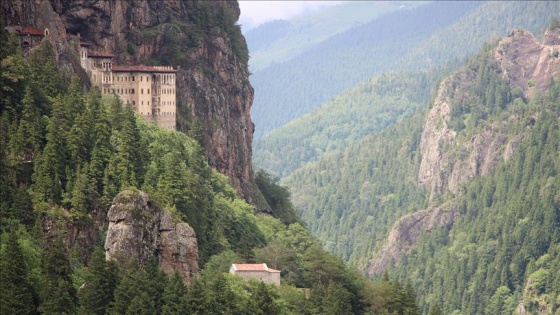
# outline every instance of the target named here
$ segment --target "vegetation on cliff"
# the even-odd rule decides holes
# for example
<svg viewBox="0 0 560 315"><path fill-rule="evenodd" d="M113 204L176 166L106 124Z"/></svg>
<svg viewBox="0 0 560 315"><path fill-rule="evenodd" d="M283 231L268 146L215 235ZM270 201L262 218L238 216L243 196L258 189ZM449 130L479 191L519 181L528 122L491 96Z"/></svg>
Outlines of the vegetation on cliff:
<svg viewBox="0 0 560 315"><path fill-rule="evenodd" d="M302 208L301 217L327 249L375 277L380 272L371 266L389 256L388 273L399 280L410 278L418 293L422 313L440 310L447 314L509 314L513 312L554 313L559 309L558 296L560 275L557 271L560 218L558 208L560 201L558 176L559 114L559 84L549 76L533 78L532 82L545 81L551 83L547 92L535 92L530 98L523 95L532 88L528 83L523 89L511 86L504 78L504 71L494 57L498 44L494 42L486 46L461 69L441 83L432 110L440 112L433 120L423 113L401 118L377 134L369 135L342 151L334 151L300 168L282 181L292 188L294 205ZM421 145L424 131L429 128L453 135L451 142L434 135L436 157L432 174L433 181L422 187L418 180L422 159L428 158ZM401 218L406 215L434 209L452 212L451 224L441 224L429 215L417 220L432 220L422 228L417 225L403 226ZM395 253L385 252L384 244L395 241L400 251ZM497 147L488 150L489 143L502 138ZM487 155L499 156L489 166ZM465 178L457 181L454 166ZM541 65L557 57L551 53ZM519 74L509 68L508 76L515 77ZM511 49L525 49L521 45Z"/></svg>
<svg viewBox="0 0 560 315"><path fill-rule="evenodd" d="M58 71L51 50L46 42L26 60L21 53L18 41L12 38L2 52L1 61L2 69L0 123L0 255L2 299L1 312L8 314L218 314L341 314L378 313L387 310L414 313L416 296L410 286L386 279L378 283L369 282L350 269L339 259L323 250L296 217L287 191L263 173L258 182L272 208L272 215L255 215L251 206L241 199L225 177L210 168L198 142L179 132L164 130L147 124L130 109L123 106L116 97L102 98L97 89L84 93L78 80ZM196 231L203 271L187 288L179 275L167 276L157 268L158 262L153 259L141 264L134 261L105 261L101 247L107 229L106 216L115 195L124 189L143 190L158 204L173 212L175 218L188 222ZM264 262L282 271L283 285L279 287L244 281L226 273L232 262ZM9 38L0 26L1 38Z"/></svg>

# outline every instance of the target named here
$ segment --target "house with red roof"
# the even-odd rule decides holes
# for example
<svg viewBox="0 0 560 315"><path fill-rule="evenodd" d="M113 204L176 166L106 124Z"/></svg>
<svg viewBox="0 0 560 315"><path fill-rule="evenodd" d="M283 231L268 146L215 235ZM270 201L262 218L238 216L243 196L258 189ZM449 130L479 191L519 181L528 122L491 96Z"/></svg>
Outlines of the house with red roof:
<svg viewBox="0 0 560 315"><path fill-rule="evenodd" d="M49 30L46 28L38 28L31 26L8 26L4 28L10 33L18 35L21 41L22 48L26 49L34 47L38 45L42 40L44 38L49 35Z"/></svg>
<svg viewBox="0 0 560 315"><path fill-rule="evenodd" d="M238 275L246 280L251 279L256 279L266 283L271 283L276 285L280 285L280 275L281 271L273 269L268 267L266 263L262 263L260 264L232 264L229 271L231 275L232 274Z"/></svg>

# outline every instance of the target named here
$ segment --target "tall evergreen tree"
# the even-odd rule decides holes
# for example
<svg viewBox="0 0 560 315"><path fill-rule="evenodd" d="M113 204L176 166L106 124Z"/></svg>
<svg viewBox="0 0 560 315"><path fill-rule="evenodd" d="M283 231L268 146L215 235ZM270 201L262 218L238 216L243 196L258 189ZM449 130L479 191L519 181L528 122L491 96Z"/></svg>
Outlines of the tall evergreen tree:
<svg viewBox="0 0 560 315"><path fill-rule="evenodd" d="M76 291L72 284L71 273L72 273L66 250L60 236L50 239L47 243L47 247L44 253L43 266L43 270L45 277L46 286L44 295L45 299L42 305L42 311L46 314L72 314L76 313L77 297Z"/></svg>
<svg viewBox="0 0 560 315"><path fill-rule="evenodd" d="M54 103L55 107L49 121L47 129L47 142L43 151L36 159L34 164L35 168L33 176L34 185L33 190L38 195L39 200L48 201L55 203L60 203L62 196L62 189L65 185L66 148L65 141L66 135L62 126L63 125L62 102L61 98L57 98Z"/></svg>
<svg viewBox="0 0 560 315"><path fill-rule="evenodd" d="M256 307L255 314L270 315L280 314L280 310L275 302L276 295L274 291L268 285L263 282L259 282L254 293L251 296L251 298Z"/></svg>
<svg viewBox="0 0 560 315"><path fill-rule="evenodd" d="M178 272L174 272L174 273L167 282L167 284L164 290L162 298L163 302L162 311L162 315L177 315L182 314L186 312L186 297L187 291L185 285L181 276Z"/></svg>
<svg viewBox="0 0 560 315"><path fill-rule="evenodd" d="M80 301L83 310L88 314L102 315L106 314L108 306L114 299L114 293L118 283L118 269L114 261L106 261L103 249L101 247L97 247L94 251L91 258L89 271Z"/></svg>
<svg viewBox="0 0 560 315"><path fill-rule="evenodd" d="M22 251L18 242L18 238L14 227L9 233L6 245L6 249L0 260L0 314L36 314L37 306L33 297L33 289L27 277L27 271Z"/></svg>

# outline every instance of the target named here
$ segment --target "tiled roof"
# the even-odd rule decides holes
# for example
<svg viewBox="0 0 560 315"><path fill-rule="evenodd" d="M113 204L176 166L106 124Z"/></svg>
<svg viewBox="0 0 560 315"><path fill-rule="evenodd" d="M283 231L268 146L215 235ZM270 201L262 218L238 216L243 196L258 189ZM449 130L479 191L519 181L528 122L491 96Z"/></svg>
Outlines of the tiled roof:
<svg viewBox="0 0 560 315"><path fill-rule="evenodd" d="M232 264L232 268L233 267L235 271L266 271L275 273L276 272L281 272L278 270L273 269L267 267L266 263L261 263L263 264Z"/></svg>
<svg viewBox="0 0 560 315"><path fill-rule="evenodd" d="M172 68L174 67L168 66L113 66L111 71L118 72L158 72L173 73L178 71Z"/></svg>
<svg viewBox="0 0 560 315"><path fill-rule="evenodd" d="M29 27L23 27L21 33L21 34L30 35L44 36L45 34L45 33L44 29L34 28L36 27L27 26Z"/></svg>
<svg viewBox="0 0 560 315"><path fill-rule="evenodd" d="M101 58L111 58L115 57L115 56L109 53L104 52L100 52L88 51L88 57Z"/></svg>

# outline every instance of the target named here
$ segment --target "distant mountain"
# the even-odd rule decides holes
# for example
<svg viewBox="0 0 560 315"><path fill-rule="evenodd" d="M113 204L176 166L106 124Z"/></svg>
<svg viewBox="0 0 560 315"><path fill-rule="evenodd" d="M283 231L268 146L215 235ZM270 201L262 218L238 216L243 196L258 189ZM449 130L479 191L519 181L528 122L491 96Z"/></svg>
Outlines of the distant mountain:
<svg viewBox="0 0 560 315"><path fill-rule="evenodd" d="M248 46L251 55L250 64L251 71L256 72L262 70L271 64L284 62L312 48L331 37L352 27L366 23L375 19L382 15L393 11L410 9L424 4L429 1L408 2L404 1L358 1L344 3L334 6L329 6L311 13L288 20L276 20L268 22L245 33Z"/></svg>
<svg viewBox="0 0 560 315"><path fill-rule="evenodd" d="M514 27L521 27L533 31L541 32L546 23L560 11L560 4L556 2L437 2L428 4L409 11L401 10L384 15L366 24L352 28L332 37L305 53L286 62L270 66L264 70L256 72L250 77L255 90L255 100L252 109L252 118L256 125L255 136L256 140L273 130L310 111L341 92L378 73L388 70L419 70L463 59L480 48L485 41L504 35Z"/></svg>
<svg viewBox="0 0 560 315"><path fill-rule="evenodd" d="M250 79L255 91L254 105L251 112L253 120L256 125L255 140L289 121L306 113L325 102L334 96L379 72L386 70L423 40L432 35L435 31L452 24L459 18L481 4L480 2L435 2L410 10L401 10L386 14L366 24L360 25L338 34L319 44L301 55L283 63L274 64L261 71L254 72Z"/></svg>
<svg viewBox="0 0 560 315"><path fill-rule="evenodd" d="M320 107L307 114L295 119L261 139L255 142L253 160L254 164L271 172L280 177L288 176L295 170L329 152L343 150L349 146L360 141L363 137L380 131L393 124L401 118L409 116L426 107L438 82L446 71L440 70L431 72L413 73L388 73L379 75L335 97Z"/></svg>
<svg viewBox="0 0 560 315"><path fill-rule="evenodd" d="M558 309L560 241L559 235L560 223L560 184L558 151L560 147L560 87L558 83L560 30L548 31L543 40L524 30L514 30L505 38L487 45L464 66L440 83L429 111L402 118L379 133L366 136L346 149L331 152L293 172L283 183L291 187L294 202L311 231L321 239L325 247L374 277L386 272L400 280L409 279L418 293L422 314L437 305L447 314L554 314Z"/></svg>
<svg viewBox="0 0 560 315"><path fill-rule="evenodd" d="M380 128L396 121L397 116L381 116L380 108L384 108L393 115L398 112L391 108L397 101L407 100L396 94L387 99L375 93L380 87L389 83L392 79L383 83L380 77L391 78L387 74L368 80L332 99L314 111L293 121L279 129L273 131L263 138L255 137L254 162L257 167L266 169L283 178L296 168L315 160L326 152L342 149L358 141L367 133L378 132ZM436 65L435 60L448 60L463 59L472 48L482 46L482 38L493 38L495 33L506 34L516 25L530 25L532 29L537 29L537 34L541 33L546 24L544 17L551 16L560 11L560 4L556 2L539 2L535 3L515 2L511 3L489 2L477 8L448 27L439 30L423 40L405 56L400 59L402 63L394 65L393 69L420 71ZM406 112L413 108L423 108L428 105L426 98L432 94L432 90L423 92L421 107L413 99L408 99L411 103ZM275 110L276 117L291 114L297 109L279 105ZM446 72L440 72L439 77L432 77L430 84L434 84ZM393 92L398 93L406 86L394 87ZM254 111L262 110L257 103L253 108ZM261 93L257 88L255 92L257 99ZM285 94L278 93L278 97L288 98ZM448 68L456 67L459 63L455 62L455 67L451 62ZM269 116L262 118L268 121L272 120ZM450 41L453 45L443 45ZM398 104L399 109L406 108ZM408 84L406 79L401 84ZM524 10L526 14L518 14ZM402 74L405 78L410 74ZM411 95L409 90L406 95Z"/></svg>

